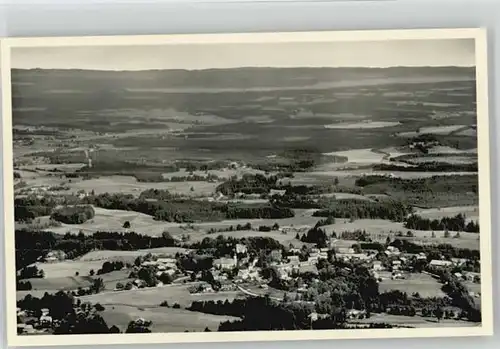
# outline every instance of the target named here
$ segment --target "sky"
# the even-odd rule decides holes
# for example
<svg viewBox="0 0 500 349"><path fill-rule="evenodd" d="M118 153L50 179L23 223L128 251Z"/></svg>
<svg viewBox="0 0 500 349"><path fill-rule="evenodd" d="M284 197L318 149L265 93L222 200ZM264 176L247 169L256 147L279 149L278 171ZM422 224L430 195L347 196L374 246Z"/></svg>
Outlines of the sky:
<svg viewBox="0 0 500 349"><path fill-rule="evenodd" d="M13 48L11 64L15 68L118 70L184 69L193 70L220 68L255 67L381 67L404 66L475 66L474 39L447 39L445 40L417 40L350 42L310 43L216 44L191 44L152 46L125 46L49 47Z"/></svg>

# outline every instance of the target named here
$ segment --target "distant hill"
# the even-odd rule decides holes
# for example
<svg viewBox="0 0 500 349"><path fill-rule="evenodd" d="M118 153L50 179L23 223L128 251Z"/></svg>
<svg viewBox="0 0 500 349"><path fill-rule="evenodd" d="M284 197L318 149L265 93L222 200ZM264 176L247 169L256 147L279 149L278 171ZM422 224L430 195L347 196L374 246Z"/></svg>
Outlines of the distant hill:
<svg viewBox="0 0 500 349"><path fill-rule="evenodd" d="M410 78L448 80L475 80L475 67L393 67L391 68L246 68L224 69L190 70L159 70L135 71L62 70L28 69L12 69L12 79L15 86L27 87L41 84L46 89L93 89L97 86L103 89L142 88L241 88L264 87L294 87L309 86L328 83L360 80L401 79Z"/></svg>

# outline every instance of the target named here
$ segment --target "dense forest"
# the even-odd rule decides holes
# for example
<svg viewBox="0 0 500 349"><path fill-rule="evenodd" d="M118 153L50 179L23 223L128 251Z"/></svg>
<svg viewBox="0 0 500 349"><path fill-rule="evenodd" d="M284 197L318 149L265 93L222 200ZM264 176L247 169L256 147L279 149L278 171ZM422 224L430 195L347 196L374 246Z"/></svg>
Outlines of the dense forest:
<svg viewBox="0 0 500 349"><path fill-rule="evenodd" d="M276 183L278 179L276 176L269 176L269 177L259 174L252 175L246 174L240 179L232 178L225 182L219 185L216 190L224 195L231 196L235 195L236 193L253 194L264 194L269 193L270 190L276 188Z"/></svg>
<svg viewBox="0 0 500 349"><path fill-rule="evenodd" d="M356 219L363 219L367 218L376 219L384 219L401 222L412 212L412 208L398 201L392 200L386 200L379 202L372 202L364 200L340 199L336 200L330 201L330 207L316 211L313 216L320 217L327 217L331 216L339 218Z"/></svg>

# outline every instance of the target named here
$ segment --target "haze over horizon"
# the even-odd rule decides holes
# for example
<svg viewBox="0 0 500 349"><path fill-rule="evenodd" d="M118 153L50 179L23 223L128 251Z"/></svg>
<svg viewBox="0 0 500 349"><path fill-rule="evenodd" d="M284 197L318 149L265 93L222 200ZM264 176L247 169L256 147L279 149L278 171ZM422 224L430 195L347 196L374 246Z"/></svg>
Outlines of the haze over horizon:
<svg viewBox="0 0 500 349"><path fill-rule="evenodd" d="M249 68L377 68L404 67L475 67L475 45L473 39L451 40L413 40L356 42L235 44L187 44L152 46L62 47L12 48L12 69L41 69L119 71L189 70L190 71L216 69Z"/></svg>

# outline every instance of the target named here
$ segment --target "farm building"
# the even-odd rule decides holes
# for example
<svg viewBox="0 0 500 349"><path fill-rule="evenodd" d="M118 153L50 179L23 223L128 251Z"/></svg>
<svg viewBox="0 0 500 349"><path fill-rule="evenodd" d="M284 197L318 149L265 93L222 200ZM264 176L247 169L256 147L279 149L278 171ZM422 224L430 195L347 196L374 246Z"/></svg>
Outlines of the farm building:
<svg viewBox="0 0 500 349"><path fill-rule="evenodd" d="M417 256L416 259L419 260L426 260L427 258L426 254L424 252L420 252Z"/></svg>
<svg viewBox="0 0 500 349"><path fill-rule="evenodd" d="M346 313L347 318L350 319L357 319L364 318L364 317L366 313L364 310L349 309Z"/></svg>
<svg viewBox="0 0 500 349"><path fill-rule="evenodd" d="M429 264L430 266L438 268L447 268L452 266L454 264L450 261L444 260L432 260Z"/></svg>
<svg viewBox="0 0 500 349"><path fill-rule="evenodd" d="M312 265L317 263L318 261L318 257L316 256L309 256L307 261L308 263L308 264Z"/></svg>
<svg viewBox="0 0 500 349"><path fill-rule="evenodd" d="M460 266L465 264L467 263L467 259L463 258L451 258L451 260L456 266Z"/></svg>
<svg viewBox="0 0 500 349"><path fill-rule="evenodd" d="M235 249L237 254L243 254L247 253L247 249L246 245L240 244L236 244L236 245Z"/></svg>
<svg viewBox="0 0 500 349"><path fill-rule="evenodd" d="M375 271L380 271L384 270L384 268L382 262L377 260L373 262L373 267L371 268Z"/></svg>
<svg viewBox="0 0 500 349"><path fill-rule="evenodd" d="M353 248L347 248L340 247L336 248L336 253L339 254L354 254L355 252Z"/></svg>
<svg viewBox="0 0 500 349"><path fill-rule="evenodd" d="M237 266L237 260L236 256L233 258L224 258L216 259L213 264L216 268L221 269L231 269Z"/></svg>
<svg viewBox="0 0 500 349"><path fill-rule="evenodd" d="M478 283L482 280L481 279L480 273L469 272L465 272L464 275L465 279L470 282L474 282Z"/></svg>
<svg viewBox="0 0 500 349"><path fill-rule="evenodd" d="M240 269L242 270L239 270L237 277L241 279L246 281L249 280L254 280L256 281L260 279L260 276L258 270L244 269Z"/></svg>
<svg viewBox="0 0 500 349"><path fill-rule="evenodd" d="M400 253L399 249L393 246L388 246L386 251L385 251L388 256L395 255L399 255Z"/></svg>
<svg viewBox="0 0 500 349"><path fill-rule="evenodd" d="M48 252L44 259L45 259L45 262L51 263L60 261L66 259L66 254L62 251L52 251Z"/></svg>
<svg viewBox="0 0 500 349"><path fill-rule="evenodd" d="M392 269L394 270L398 270L401 268L402 262L400 260L396 260L392 262Z"/></svg>
<svg viewBox="0 0 500 349"><path fill-rule="evenodd" d="M52 326L52 317L48 315L44 314L39 318L39 320L41 327L46 328Z"/></svg>
<svg viewBox="0 0 500 349"><path fill-rule="evenodd" d="M173 264L175 265L177 261L176 260L175 258L159 258L155 261L159 264Z"/></svg>
<svg viewBox="0 0 500 349"><path fill-rule="evenodd" d="M311 320L312 321L317 321L319 319L325 319L329 317L331 315L327 314L319 314L315 312L314 312L310 314L309 317Z"/></svg>

